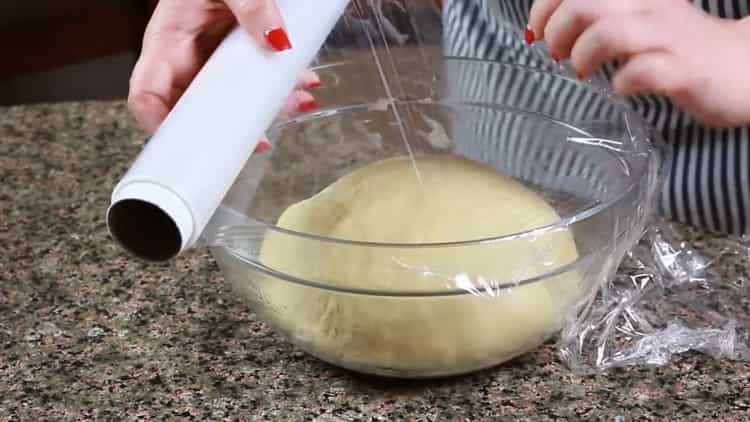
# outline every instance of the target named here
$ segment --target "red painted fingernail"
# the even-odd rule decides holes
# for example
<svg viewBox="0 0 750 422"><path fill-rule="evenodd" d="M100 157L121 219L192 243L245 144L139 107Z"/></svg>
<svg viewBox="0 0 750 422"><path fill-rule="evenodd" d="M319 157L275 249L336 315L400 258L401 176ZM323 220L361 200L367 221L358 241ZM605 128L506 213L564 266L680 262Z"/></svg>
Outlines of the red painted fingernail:
<svg viewBox="0 0 750 422"><path fill-rule="evenodd" d="M580 73L576 73L576 78L579 80L583 80L583 75Z"/></svg>
<svg viewBox="0 0 750 422"><path fill-rule="evenodd" d="M306 86L306 88L318 88L323 86L321 85L323 85L321 81L315 81L308 83Z"/></svg>
<svg viewBox="0 0 750 422"><path fill-rule="evenodd" d="M258 144L256 147L255 152L258 153L262 153L268 151L272 149L272 145L269 140L265 139L262 139Z"/></svg>
<svg viewBox="0 0 750 422"><path fill-rule="evenodd" d="M314 100L309 100L311 101L306 101L299 104L298 108L300 112L306 112L314 110L318 108L319 107L318 103Z"/></svg>
<svg viewBox="0 0 750 422"><path fill-rule="evenodd" d="M524 31L524 35L525 41L528 44L532 44L536 39L535 33L534 32L531 28L527 26Z"/></svg>
<svg viewBox="0 0 750 422"><path fill-rule="evenodd" d="M275 50L280 51L291 49L291 44L286 31L282 28L275 28L265 32L265 37L268 42Z"/></svg>

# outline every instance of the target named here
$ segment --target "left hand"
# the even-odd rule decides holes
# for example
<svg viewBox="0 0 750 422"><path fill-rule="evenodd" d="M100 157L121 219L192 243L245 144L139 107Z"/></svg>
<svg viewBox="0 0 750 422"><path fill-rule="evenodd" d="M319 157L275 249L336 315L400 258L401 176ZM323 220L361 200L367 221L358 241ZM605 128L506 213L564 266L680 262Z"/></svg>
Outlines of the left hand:
<svg viewBox="0 0 750 422"><path fill-rule="evenodd" d="M274 29L285 32L283 20L274 0L160 0L146 30L141 54L131 76L128 105L139 124L150 133L156 131L213 52L229 31L238 24L260 44L270 51L279 51L294 47L288 44L275 46L268 37L268 31ZM301 76L298 84L280 112L280 116L285 117L314 108L317 104L309 89L320 85L320 79L314 72L308 71ZM262 140L259 148L266 149L270 145L267 140Z"/></svg>
<svg viewBox="0 0 750 422"><path fill-rule="evenodd" d="M721 19L709 15L685 0L537 0L531 9L529 25L537 40L545 39L553 59L569 59L579 77L586 77L608 62L618 60L622 63L613 80L614 90L623 95L650 93L665 95L690 114L711 126L736 126L750 123L750 21Z"/></svg>

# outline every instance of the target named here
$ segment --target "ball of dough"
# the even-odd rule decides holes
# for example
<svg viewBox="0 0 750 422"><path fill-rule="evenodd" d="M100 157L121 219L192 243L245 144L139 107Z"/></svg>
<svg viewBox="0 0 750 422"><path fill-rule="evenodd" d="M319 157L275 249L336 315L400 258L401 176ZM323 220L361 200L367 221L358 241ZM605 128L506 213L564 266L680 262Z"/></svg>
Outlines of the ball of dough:
<svg viewBox="0 0 750 422"><path fill-rule="evenodd" d="M435 376L466 372L494 365L535 347L559 327L560 317L576 288L577 278L570 272L538 282L501 290L494 287L541 275L578 259L574 238L565 230L503 241L452 245L435 244L483 239L517 233L555 223L559 218L553 208L534 192L489 167L457 157L420 158L415 165L407 158L388 159L366 166L338 180L316 196L289 207L278 220L279 227L318 236L360 242L435 245L427 246L379 246L325 241L277 232L270 233L263 242L259 261L274 270L343 291L314 288L268 277L259 281L256 287L267 311L264 316L309 352L332 363L360 371L411 376ZM402 297L379 296L377 292L402 292ZM349 293L345 290L368 290L374 294ZM464 294L441 295L457 291Z"/></svg>

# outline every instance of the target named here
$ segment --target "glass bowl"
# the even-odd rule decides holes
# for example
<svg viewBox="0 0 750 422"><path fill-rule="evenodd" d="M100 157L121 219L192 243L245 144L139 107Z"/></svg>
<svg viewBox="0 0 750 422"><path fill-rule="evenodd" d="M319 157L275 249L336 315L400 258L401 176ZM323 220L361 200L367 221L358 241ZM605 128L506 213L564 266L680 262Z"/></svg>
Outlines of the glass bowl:
<svg viewBox="0 0 750 422"><path fill-rule="evenodd" d="M556 73L507 63L405 54L396 59L345 60L316 67L324 86L314 92L321 108L277 123L268 134L275 148L252 158L225 199L205 235L228 283L257 314L298 347L329 363L360 372L392 377L415 378L451 376L495 366L536 348L560 330L588 302L641 235L655 198L659 154L644 123L618 98L604 89ZM299 232L275 225L287 207L311 197L346 174L382 159L411 156L419 163L438 157L461 157L484 165L519 182L542 198L555 212L555 219L542 219L538 225L481 238L433 239L420 243L380 243ZM499 265L462 267L466 255ZM408 206L402 209L404 217L413 211Z"/></svg>

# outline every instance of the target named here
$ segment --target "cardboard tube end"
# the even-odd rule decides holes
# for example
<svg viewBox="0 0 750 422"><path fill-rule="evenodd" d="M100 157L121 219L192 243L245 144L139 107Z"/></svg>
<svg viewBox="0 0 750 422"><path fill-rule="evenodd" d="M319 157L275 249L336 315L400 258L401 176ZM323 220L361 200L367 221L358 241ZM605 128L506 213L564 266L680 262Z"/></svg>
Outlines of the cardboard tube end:
<svg viewBox="0 0 750 422"><path fill-rule="evenodd" d="M139 183L126 186L117 192L117 198L113 200L107 214L107 221L110 232L117 243L127 251L140 259L152 262L166 262L176 257L189 246L192 238L193 224L189 212L181 201L174 193L155 185Z"/></svg>

